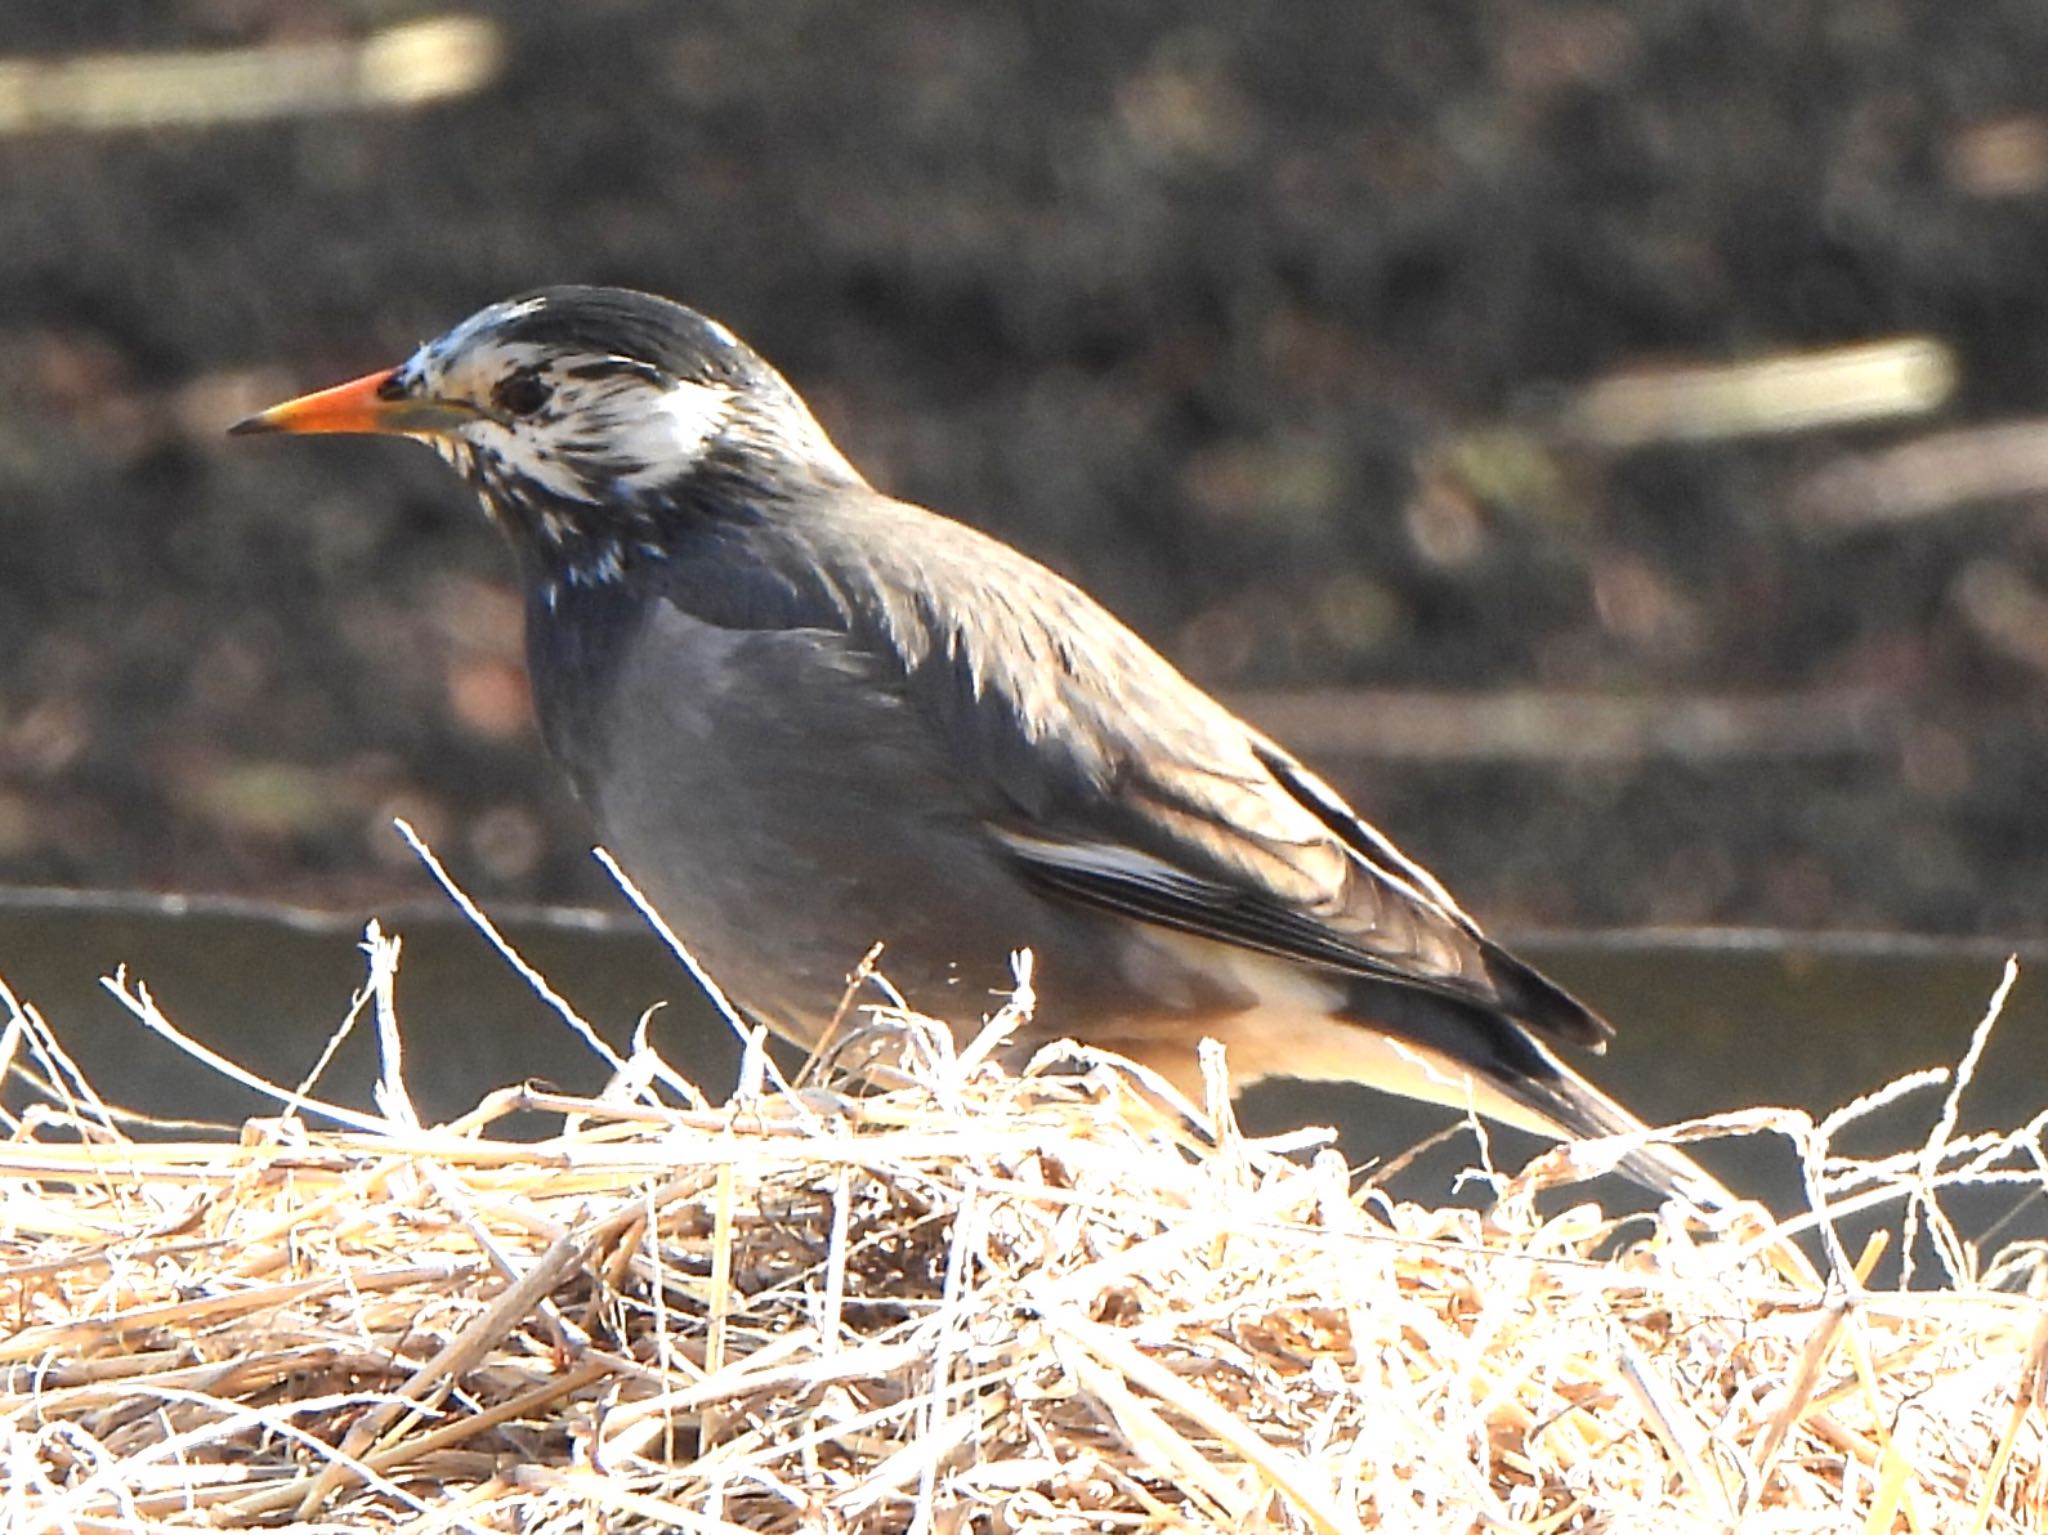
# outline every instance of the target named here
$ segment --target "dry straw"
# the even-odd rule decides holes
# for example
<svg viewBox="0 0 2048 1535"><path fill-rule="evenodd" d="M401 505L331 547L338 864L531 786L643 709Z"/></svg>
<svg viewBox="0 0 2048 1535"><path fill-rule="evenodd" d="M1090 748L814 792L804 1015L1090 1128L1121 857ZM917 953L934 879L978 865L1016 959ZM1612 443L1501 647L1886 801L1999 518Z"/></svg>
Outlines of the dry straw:
<svg viewBox="0 0 2048 1535"><path fill-rule="evenodd" d="M1802 1146L1814 1210L1788 1227L1672 1209L1620 1232L1589 1204L1541 1215L1537 1189L1584 1174L1602 1147L1545 1157L1485 1214L1388 1202L1311 1134L1254 1142L1234 1128L1218 1061L1202 1106L1115 1063L1070 1050L1012 1075L994 1050L1015 1009L965 1050L914 1017L848 1018L837 1055L890 1045L879 1087L823 1068L790 1088L754 1040L739 1093L715 1109L639 1042L597 1099L509 1089L450 1125L422 1125L404 1090L394 942L372 931L362 1012L374 1019L385 1070L374 1115L319 1102L316 1083L272 1088L279 1115L212 1138L139 1125L96 1099L37 1014L8 997L3 1053L16 1082L0 1162L0 1519L9 1534L258 1527L415 1531L1660 1531L2037 1532L2048 1526L2048 1318L2033 1254L2009 1249L1988 1272L1942 1213L1957 1185L2043 1181L2042 1120L2005 1137L1955 1135L1959 1072L1926 1144L1875 1164L1835 1158L1829 1138L1874 1099L1820 1124L1782 1112L1750 1118ZM1891 1200L1947 1268L1915 1290L1870 1292L1832 1234L1843 1210ZM111 983L142 1023L198 1054L137 984ZM1824 1288L1785 1255L1802 1225L1831 1253ZM549 1116L538 1141L503 1133L512 1112Z"/></svg>

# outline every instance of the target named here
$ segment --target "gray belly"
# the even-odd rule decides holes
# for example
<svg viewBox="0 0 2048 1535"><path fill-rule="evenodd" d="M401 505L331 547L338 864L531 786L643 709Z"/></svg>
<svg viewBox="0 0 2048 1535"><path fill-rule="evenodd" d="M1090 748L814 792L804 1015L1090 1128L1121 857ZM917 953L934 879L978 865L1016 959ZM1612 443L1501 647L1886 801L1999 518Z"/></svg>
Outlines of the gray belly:
<svg viewBox="0 0 2048 1535"><path fill-rule="evenodd" d="M1018 882L983 829L984 806L898 689L838 635L815 631L733 631L706 625L660 603L627 657L599 721L600 765L588 788L607 845L711 975L743 1008L795 1039L813 1039L840 1004L848 974L877 942L883 946L879 969L913 1006L964 1029L980 1022L1010 990L1012 951L1032 948L1047 1009L1135 1006L1123 977L1126 944L1109 921L1053 905Z"/></svg>

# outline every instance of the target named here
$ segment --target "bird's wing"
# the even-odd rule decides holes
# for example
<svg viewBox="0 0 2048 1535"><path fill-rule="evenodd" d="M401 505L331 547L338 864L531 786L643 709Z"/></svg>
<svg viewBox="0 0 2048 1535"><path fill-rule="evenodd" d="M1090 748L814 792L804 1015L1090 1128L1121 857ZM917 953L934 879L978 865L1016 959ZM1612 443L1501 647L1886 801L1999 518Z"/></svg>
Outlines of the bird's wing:
<svg viewBox="0 0 2048 1535"><path fill-rule="evenodd" d="M1005 546L976 538L968 545L949 538L920 553L916 570L876 584L893 606L881 616L890 647L902 658L909 694L966 780L983 788L987 827L1026 877L1046 892L1194 935L1323 968L1433 992L1504 1015L1548 1038L1598 1048L1612 1031L1596 1015L1487 939L1438 883L1293 758L1224 709L1078 589Z"/></svg>

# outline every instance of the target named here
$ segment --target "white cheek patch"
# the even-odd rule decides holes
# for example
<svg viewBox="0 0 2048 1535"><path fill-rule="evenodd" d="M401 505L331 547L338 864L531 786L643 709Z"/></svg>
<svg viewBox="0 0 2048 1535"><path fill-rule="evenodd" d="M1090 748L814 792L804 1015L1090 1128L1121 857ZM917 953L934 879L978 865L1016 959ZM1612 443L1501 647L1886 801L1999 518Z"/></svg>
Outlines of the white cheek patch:
<svg viewBox="0 0 2048 1535"><path fill-rule="evenodd" d="M655 390L636 378L577 388L573 384L559 388L545 420L490 422L471 430L478 446L492 452L511 475L536 483L558 498L594 504L611 495L657 489L682 476L731 418L735 391L722 386L679 381Z"/></svg>
<svg viewBox="0 0 2048 1535"><path fill-rule="evenodd" d="M718 435L731 418L735 391L727 387L678 381L655 394L636 389L629 398L629 406L609 422L607 434L622 465L633 465L614 476L620 485L635 490L652 488L669 482L698 457L705 444Z"/></svg>

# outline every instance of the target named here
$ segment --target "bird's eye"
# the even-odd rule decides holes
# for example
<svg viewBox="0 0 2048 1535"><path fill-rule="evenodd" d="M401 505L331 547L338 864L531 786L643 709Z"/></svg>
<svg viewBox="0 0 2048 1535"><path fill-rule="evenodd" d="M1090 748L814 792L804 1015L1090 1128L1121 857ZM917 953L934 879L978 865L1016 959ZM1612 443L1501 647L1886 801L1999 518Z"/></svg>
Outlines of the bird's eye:
<svg viewBox="0 0 2048 1535"><path fill-rule="evenodd" d="M545 407L552 396L552 387L532 370L523 370L512 374L499 383L493 392L493 402L502 412L517 417L531 416Z"/></svg>

